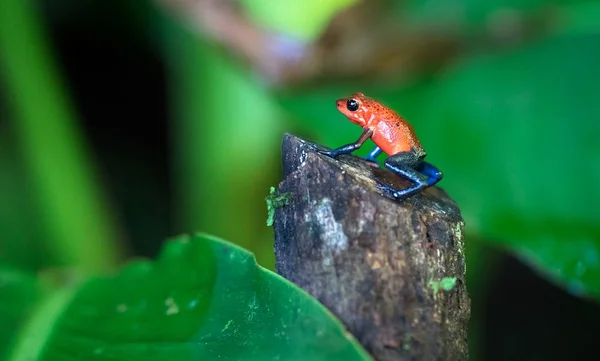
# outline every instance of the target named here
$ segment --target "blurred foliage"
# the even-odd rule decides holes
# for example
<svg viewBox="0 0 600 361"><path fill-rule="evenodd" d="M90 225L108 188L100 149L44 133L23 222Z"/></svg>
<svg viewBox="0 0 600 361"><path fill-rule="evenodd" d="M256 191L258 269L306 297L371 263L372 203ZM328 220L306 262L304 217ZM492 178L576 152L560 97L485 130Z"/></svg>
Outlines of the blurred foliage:
<svg viewBox="0 0 600 361"><path fill-rule="evenodd" d="M171 89L174 118L174 130L176 137L174 144L176 171L179 192L178 199L182 231L197 229L214 234L226 234L228 239L256 252L259 262L271 268L275 265L271 234L266 233L264 203L265 184L276 183L278 178L276 174L259 171L264 168L274 168L273 148L277 146L282 129L282 117L263 88L207 43L199 40L188 31L166 19L164 28L169 62L173 73Z"/></svg>
<svg viewBox="0 0 600 361"><path fill-rule="evenodd" d="M121 296L104 290L115 287L128 291L134 279L150 293L129 295L139 300L150 294L164 302L168 288L193 279L173 277L173 284L165 284L169 272L186 273L164 253L157 263L135 263L114 278L91 281L41 301L31 320L25 319L41 294L33 274L20 273L17 269L35 271L54 266L70 266L89 275L116 266L130 244L141 244L136 253L156 248L157 239L132 240L125 235L145 234L133 228L155 229L155 225L170 223L139 206L135 224L121 224L116 215L126 202L140 198L140 185L126 177L118 180L130 198L117 200L101 180L115 175L100 173L87 138L85 121L72 97L67 69L60 68L47 22L78 16L86 9L123 33L134 32L136 41L151 49L165 69L169 115L166 122L172 182L161 189L173 188L172 208L159 213L173 218L172 234L201 230L231 240L256 254L259 264L273 269L273 231L266 226L265 198L270 186L280 181L280 140L284 131L293 132L332 147L356 140L361 130L343 118L334 106L334 100L360 90L394 108L414 125L432 161L444 171L446 177L439 185L458 201L466 221L469 288L474 302L470 344L477 356L484 328L480 317L489 281L498 270L489 246L505 247L573 295L600 297L600 216L595 207L600 200L596 186L600 181L599 104L596 99L600 82L600 4L594 1L492 0L379 1L403 24L411 24L462 37L459 55L448 65L384 83L352 79L275 91L251 69L208 36L151 1L118 2L61 0L52 2L5 0L0 1L0 175L0 261L8 266L0 270L0 313L12 318L0 318L0 335L13 335L16 328L32 329L61 315L48 355L61 351L73 330L90 336L76 340L83 353L102 348L95 341L113 336L110 322L122 322L123 329L136 326L137 319L105 319L106 329L89 330L90 319ZM354 2L348 0L281 2L243 0L242 7L259 26L308 41L317 38L329 21ZM180 332L215 321L245 320L239 313L250 301L240 296L235 305L211 322L209 306ZM221 277L266 277L282 290L291 287L242 262L232 264ZM272 313L243 331L249 337L277 320ZM213 250L201 256L203 270L226 261ZM239 291L232 287L211 299L216 304ZM2 336L0 355L7 354L13 339ZM119 153L108 158L135 172ZM201 275L206 282L219 282L220 272ZM112 352L149 352L142 343L139 349L104 350ZM366 154L374 144L370 141L356 154ZM148 285L150 275L160 281L154 289ZM18 352L30 352L21 338ZM153 144L131 153L137 155L152 148ZM107 103L113 101L111 93L101 95ZM250 256L236 249L241 260ZM193 352L182 345L176 352ZM146 335L164 330L152 327ZM221 346L239 339L225 339ZM143 93L144 89L125 90Z"/></svg>
<svg viewBox="0 0 600 361"><path fill-rule="evenodd" d="M15 331L21 328L42 293L34 274L29 274L4 265L0 265L0 358L5 359L18 335Z"/></svg>
<svg viewBox="0 0 600 361"><path fill-rule="evenodd" d="M357 0L307 0L300 2L281 2L266 0L241 0L245 10L255 22L268 29L304 40L310 41L318 37L324 30L333 16L337 13L357 2Z"/></svg>
<svg viewBox="0 0 600 361"><path fill-rule="evenodd" d="M441 185L458 201L467 224L468 232L503 246L509 246L542 270L557 278L573 293L600 296L600 228L600 217L595 207L600 195L593 190L600 179L600 167L591 160L600 157L600 148L594 140L600 135L600 127L596 121L600 114L595 92L600 76L594 65L600 61L600 52L590 44L600 43L600 33L572 35L553 35L504 52L489 54L466 54L434 78L413 80L409 85L394 89L386 88L378 89L357 85L350 92L359 89L394 108L413 123L429 155L428 159L442 169L446 175ZM280 98L283 105L300 114L315 131L322 130L319 139L329 146L339 146L357 138L361 131L342 118L331 103L340 92L336 86L316 94L287 94ZM369 151L370 142L361 152Z"/></svg>
<svg viewBox="0 0 600 361"><path fill-rule="evenodd" d="M0 343L0 355L7 360L149 360L235 359L254 360L274 359L291 360L371 360L354 338L346 333L342 325L328 310L302 290L283 278L258 266L250 253L218 239L199 235L191 237L182 236L167 242L156 262L135 261L112 277L93 277L84 282L68 286L43 299L31 317L30 324L19 337L12 354ZM10 335L11 325L6 323L16 321L36 298L30 279L5 269L0 269L0 281L6 280L7 285L0 288L0 333Z"/></svg>
<svg viewBox="0 0 600 361"><path fill-rule="evenodd" d="M435 84L429 100L440 99L434 107L422 108L418 124L428 124L421 133L429 139L432 154L455 173L470 175L460 179L452 175L446 186L463 206L463 213L472 230L487 239L494 239L534 258L536 265L560 277L571 291L600 295L600 216L595 210L593 190L600 179L600 166L590 164L590 159L600 158L600 147L595 146L595 139L600 133L600 125L592 119L600 118L600 110L595 99L594 91L600 78L600 72L591 71L600 60L600 51L588 45L600 41L600 35L551 37L506 54L472 57L450 70ZM460 136L460 141L444 136L451 132Z"/></svg>
<svg viewBox="0 0 600 361"><path fill-rule="evenodd" d="M28 186L22 181L25 173L15 154L12 150L14 142L10 140L6 127L1 127L0 132L0 189L2 193L2 202L0 202L0 229L2 233L0 237L0 254L3 261L24 269L33 270L45 264L42 258L43 248L37 240L40 235L36 228L30 226L29 219L33 218L35 214L32 199L28 195ZM31 252L30 249L37 249L37 252Z"/></svg>
<svg viewBox="0 0 600 361"><path fill-rule="evenodd" d="M393 91L374 92L375 96L396 109L413 123L429 154L428 159L445 171L444 186L460 205L470 233L513 247L525 256L534 258L536 265L549 272L557 274L570 290L600 295L600 276L597 262L600 243L599 214L594 210L598 193L593 191L600 178L600 168L590 160L600 156L600 149L594 141L600 134L600 127L595 120L600 114L594 90L600 78L600 72L593 72L594 66L600 59L600 53L588 45L600 41L599 35L551 37L507 53L465 57L434 80ZM334 116L330 101L312 95L296 96L282 100L299 112L304 111L306 119L314 119L314 126L321 126L324 122L318 115L321 110ZM327 144L333 146L355 138L360 132L352 124L342 125L331 121L329 132L322 137Z"/></svg>
<svg viewBox="0 0 600 361"><path fill-rule="evenodd" d="M95 182L93 165L80 134L73 110L47 45L42 24L31 1L7 0L0 5L0 63L3 69L2 78L6 91L8 104L13 111L10 117L17 137L21 155L27 168L31 190L36 194L37 212L36 221L41 222L51 241L45 245L50 257L57 263L78 266L82 271L95 272L112 267L117 256L118 234L107 206L107 200ZM14 255L8 254L3 257L9 261ZM17 238L5 242L20 242Z"/></svg>

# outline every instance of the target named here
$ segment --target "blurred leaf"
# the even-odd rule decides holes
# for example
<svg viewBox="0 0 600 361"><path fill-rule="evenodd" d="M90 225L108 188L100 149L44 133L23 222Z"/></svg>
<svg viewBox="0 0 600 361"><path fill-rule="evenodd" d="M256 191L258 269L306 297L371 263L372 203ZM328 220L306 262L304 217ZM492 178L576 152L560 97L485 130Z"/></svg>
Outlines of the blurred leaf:
<svg viewBox="0 0 600 361"><path fill-rule="evenodd" d="M600 33L600 21L597 20L600 18L600 3L596 1L588 1L584 2L576 2L561 7L556 11L557 15L557 27L556 32L563 34L576 35L595 33Z"/></svg>
<svg viewBox="0 0 600 361"><path fill-rule="evenodd" d="M408 9L411 21L416 23L421 22L433 25L438 24L451 24L473 29L478 27L497 26L510 27L515 25L514 20L519 20L520 17L534 15L553 9L557 6L581 2L587 2L587 0L579 0L575 1L563 0L469 0L414 0L408 5Z"/></svg>
<svg viewBox="0 0 600 361"><path fill-rule="evenodd" d="M222 54L218 49L176 23L168 22L166 27L167 51L171 74L170 80L173 138L179 206L182 230L202 230L229 239L254 252L260 264L270 268L274 267L274 257L272 243L272 231L265 224L264 191L279 178L275 171L280 155L272 150L278 149L282 138L284 120L279 110L268 96L267 89L241 67Z"/></svg>
<svg viewBox="0 0 600 361"><path fill-rule="evenodd" d="M340 11L354 4L358 0L316 0L294 1L250 0L241 0L241 2L250 16L260 25L267 28L308 41L310 41L319 36L328 24L332 17Z"/></svg>
<svg viewBox="0 0 600 361"><path fill-rule="evenodd" d="M355 339L345 332L342 324L319 303L302 290L275 274L258 266L250 253L231 244L208 236L200 235L191 237L182 236L167 243L156 262L139 261L131 264L114 277L94 278L81 285L72 296L62 298L64 307L54 325L48 328L48 333L35 335L35 343L22 338L30 347L18 347L11 360L62 360L67 359L104 360L263 360L271 359L294 360L370 360L368 356ZM40 313L57 311L46 308ZM44 318L38 313L37 319ZM44 345L39 355L40 345Z"/></svg>
<svg viewBox="0 0 600 361"><path fill-rule="evenodd" d="M0 359L6 360L10 349L24 321L32 309L40 295L40 291L37 285L35 277L0 264Z"/></svg>
<svg viewBox="0 0 600 361"><path fill-rule="evenodd" d="M22 155L29 174L29 183L40 210L38 218L28 220L33 223L40 222L47 230L48 236L43 245L51 251L51 260L58 263L75 265L86 271L93 272L111 267L115 263L119 253L117 249L118 234L108 207L94 176L95 171L80 133L74 112L52 58L41 23L40 17L32 0L2 0L0 4L0 66L7 102L14 114L11 118ZM31 251L39 251L40 247Z"/></svg>
<svg viewBox="0 0 600 361"><path fill-rule="evenodd" d="M600 81L600 48L594 45L600 43L600 36L566 36L551 38L507 54L483 56L465 60L432 85L430 94L418 104L400 106L400 97L393 108L406 110L405 114L414 124L429 154L429 160L445 171L444 181L439 184L458 200L470 231L518 250L546 272L556 277L573 293L588 292L600 297L600 214L597 210L600 194L596 190L600 180L600 147L597 140L600 136L600 108L597 97L597 85Z"/></svg>
<svg viewBox="0 0 600 361"><path fill-rule="evenodd" d="M21 269L35 270L44 265L46 261L41 255L37 242L43 233L40 227L35 227L30 221L35 215L27 185L24 181L24 170L14 153L14 145L5 127L0 127L0 200L0 253L0 262L12 265Z"/></svg>

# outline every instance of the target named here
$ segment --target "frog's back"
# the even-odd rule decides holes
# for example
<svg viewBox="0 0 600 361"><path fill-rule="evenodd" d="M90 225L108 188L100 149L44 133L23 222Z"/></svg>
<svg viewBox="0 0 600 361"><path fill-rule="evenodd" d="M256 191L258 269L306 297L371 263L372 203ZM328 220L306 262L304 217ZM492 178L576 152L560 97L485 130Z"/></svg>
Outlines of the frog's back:
<svg viewBox="0 0 600 361"><path fill-rule="evenodd" d="M370 121L368 125L373 131L372 139L376 145L380 147L386 154L391 155L402 152L407 152L416 151L414 152L425 154L422 146L414 130L413 126L402 117L391 109L373 100L369 100L371 103L369 107L373 113Z"/></svg>

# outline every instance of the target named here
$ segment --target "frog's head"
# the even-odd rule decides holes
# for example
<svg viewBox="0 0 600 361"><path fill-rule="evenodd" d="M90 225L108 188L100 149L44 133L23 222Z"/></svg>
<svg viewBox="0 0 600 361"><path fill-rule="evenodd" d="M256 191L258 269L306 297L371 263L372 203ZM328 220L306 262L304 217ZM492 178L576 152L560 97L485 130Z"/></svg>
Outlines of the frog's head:
<svg viewBox="0 0 600 361"><path fill-rule="evenodd" d="M369 105L371 99L365 96L363 93L358 92L347 98L341 98L336 101L336 105L339 111L343 114L352 122L363 127L371 120L372 116L368 105Z"/></svg>

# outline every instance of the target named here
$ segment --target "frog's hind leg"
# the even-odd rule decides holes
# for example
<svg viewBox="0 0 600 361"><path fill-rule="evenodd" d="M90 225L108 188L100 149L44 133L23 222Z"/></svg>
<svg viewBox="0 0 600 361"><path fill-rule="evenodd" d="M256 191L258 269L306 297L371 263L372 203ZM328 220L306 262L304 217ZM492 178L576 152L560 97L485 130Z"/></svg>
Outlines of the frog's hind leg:
<svg viewBox="0 0 600 361"><path fill-rule="evenodd" d="M428 186L432 186L439 182L443 177L443 173L436 167L429 163L423 161L416 169L418 171L424 174L428 177L427 184L428 182Z"/></svg>
<svg viewBox="0 0 600 361"><path fill-rule="evenodd" d="M419 192L428 186L428 182L425 176L420 173L416 170L422 162L422 158L413 152L402 152L389 157L385 160L385 166L397 175L409 180L413 183L413 186L406 189L400 190L395 189L387 185L383 185L383 190L395 198L399 200L405 199Z"/></svg>

